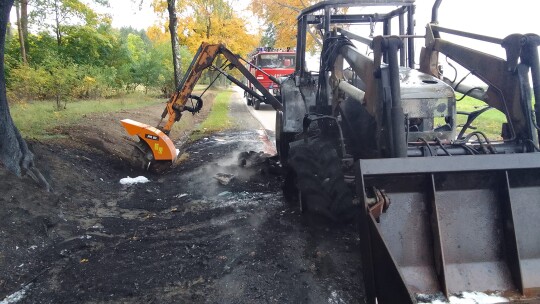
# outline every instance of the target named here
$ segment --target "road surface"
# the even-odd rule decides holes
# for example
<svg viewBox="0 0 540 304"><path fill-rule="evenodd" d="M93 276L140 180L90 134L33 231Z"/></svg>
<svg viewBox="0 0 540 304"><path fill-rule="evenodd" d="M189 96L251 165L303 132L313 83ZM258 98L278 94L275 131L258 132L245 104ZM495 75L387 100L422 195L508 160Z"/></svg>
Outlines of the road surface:
<svg viewBox="0 0 540 304"><path fill-rule="evenodd" d="M250 106L247 106L243 93L244 92L240 87L235 87L235 97L243 100L243 102L246 106L251 114L259 121L263 128L267 131L269 136L273 137L275 130L275 111L271 105L262 103L259 110L254 110L254 108Z"/></svg>

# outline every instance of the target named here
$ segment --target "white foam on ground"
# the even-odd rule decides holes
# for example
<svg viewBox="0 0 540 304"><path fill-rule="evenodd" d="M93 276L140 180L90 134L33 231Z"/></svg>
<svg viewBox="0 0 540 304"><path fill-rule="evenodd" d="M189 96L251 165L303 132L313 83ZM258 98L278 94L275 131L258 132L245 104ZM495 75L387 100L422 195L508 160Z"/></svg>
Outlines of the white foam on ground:
<svg viewBox="0 0 540 304"><path fill-rule="evenodd" d="M129 177L123 178L120 181L121 184L126 185L130 185L140 183L146 183L150 181L149 179L143 176L140 176L133 178Z"/></svg>
<svg viewBox="0 0 540 304"><path fill-rule="evenodd" d="M481 292L463 292L457 295L451 295L447 301L439 299L434 300L429 304L490 304L505 303L509 301L509 299L500 296L496 294L489 295Z"/></svg>
<svg viewBox="0 0 540 304"><path fill-rule="evenodd" d="M16 303L20 301L25 297L26 293L26 292L31 285L32 284L29 284L22 289L6 297L1 301L0 300L0 304L11 304Z"/></svg>
<svg viewBox="0 0 540 304"><path fill-rule="evenodd" d="M450 303L455 304L453 303L460 304L469 304L467 303L476 304L493 304L505 302L509 302L509 299L496 295L488 295L484 293L478 292L462 292L462 298L458 298L454 296L449 297Z"/></svg>
<svg viewBox="0 0 540 304"><path fill-rule="evenodd" d="M337 291L333 290L333 292L332 290L330 296L328 299L328 303L331 304L345 304L346 302L342 299Z"/></svg>

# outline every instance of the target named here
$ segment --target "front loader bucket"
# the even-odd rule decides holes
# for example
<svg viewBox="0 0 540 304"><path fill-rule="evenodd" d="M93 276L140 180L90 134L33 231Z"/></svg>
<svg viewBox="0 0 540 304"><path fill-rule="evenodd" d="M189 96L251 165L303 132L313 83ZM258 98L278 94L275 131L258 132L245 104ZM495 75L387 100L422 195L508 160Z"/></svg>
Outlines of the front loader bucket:
<svg viewBox="0 0 540 304"><path fill-rule="evenodd" d="M465 291L473 291L498 294L512 301L536 302L540 297L540 153L517 154L364 160L359 160L356 165L356 177L357 189L362 208L361 235L364 276L368 303L417 303L419 298L425 295L442 294L447 297ZM383 193L391 203L384 214L372 207L374 192Z"/></svg>
<svg viewBox="0 0 540 304"><path fill-rule="evenodd" d="M166 134L154 127L129 119L124 119L120 121L130 136L134 136L135 135L139 137L140 141L145 143L151 151L155 160L160 161L169 161L173 162L176 160L177 154L174 144Z"/></svg>

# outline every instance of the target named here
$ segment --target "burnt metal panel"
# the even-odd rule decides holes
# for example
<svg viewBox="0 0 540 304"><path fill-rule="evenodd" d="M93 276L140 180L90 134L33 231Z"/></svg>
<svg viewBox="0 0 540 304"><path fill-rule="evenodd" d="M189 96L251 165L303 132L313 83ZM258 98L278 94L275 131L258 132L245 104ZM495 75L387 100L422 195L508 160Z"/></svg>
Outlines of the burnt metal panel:
<svg viewBox="0 0 540 304"><path fill-rule="evenodd" d="M436 190L436 199L439 213L438 218L441 228L442 249L445 254L446 280L449 293L457 293L461 291L514 290L515 286L512 281L509 268L505 261L503 253L503 215L501 211L501 198L498 194L499 184L498 174L492 174L488 172L455 172L446 174L436 174L435 178Z"/></svg>
<svg viewBox="0 0 540 304"><path fill-rule="evenodd" d="M507 155L503 154L474 156L460 156L444 158L407 158L385 159L361 160L360 165L364 175L373 175L427 173L474 171L483 170L487 171L517 169L540 168L540 153L521 153L519 154Z"/></svg>
<svg viewBox="0 0 540 304"><path fill-rule="evenodd" d="M366 217L361 220L370 232L361 231L363 252L373 264L369 270L371 274L365 277L367 289L371 289L371 299L377 299L379 304L416 302L415 295L441 293L447 296L464 291L501 292L512 301L531 303L540 301L540 160L540 153L519 154L395 159L359 160L356 165L357 190ZM369 211L367 190L373 187L385 192L391 203L387 211L376 220ZM401 291L403 284L407 287L407 293ZM386 294L400 291L389 298ZM394 281L400 277L404 280L399 282Z"/></svg>
<svg viewBox="0 0 540 304"><path fill-rule="evenodd" d="M281 86L282 100L284 109L283 114L284 114L283 121L283 132L290 132L299 133L303 131L303 118L308 112L309 107L315 105L316 84L306 85L301 87L297 87L293 78L288 78L282 82Z"/></svg>
<svg viewBox="0 0 540 304"><path fill-rule="evenodd" d="M540 223L540 172L531 173L524 170L516 170L508 173L509 181L509 195L511 202L513 221L520 260L520 266L523 283L523 293L530 296L539 296L540 294Z"/></svg>
<svg viewBox="0 0 540 304"><path fill-rule="evenodd" d="M378 81L373 75L375 71L375 64L372 59L362 54L356 48L349 46L345 46L340 49L340 53L347 62L362 80L365 84L365 90L366 94L365 98L366 108L371 115L375 115L376 111L376 104L379 98L377 89Z"/></svg>
<svg viewBox="0 0 540 304"><path fill-rule="evenodd" d="M373 254L373 262L376 270L375 274L375 281L384 282L384 285L376 285L377 293L377 303L390 303L411 304L415 302L413 295L408 291L406 282L399 269L390 252L386 246L390 244L381 237L381 233L376 230L378 230L378 226L374 218L370 216L369 223L371 235ZM392 286L392 291L390 292L385 288L388 286Z"/></svg>
<svg viewBox="0 0 540 304"><path fill-rule="evenodd" d="M434 264L432 252L433 242L430 236L431 231L429 197L425 192L428 180L425 176L413 176L405 181L398 177L390 177L386 180L381 179L368 181L383 186L387 194L392 200L402 202L398 204L391 204L392 212L383 213L380 218L379 232L384 239L387 247L399 266L405 283L409 286L412 293L421 292L436 293L439 289L436 271L430 266ZM417 235L427 236L419 239ZM406 219L402 216L406 214Z"/></svg>

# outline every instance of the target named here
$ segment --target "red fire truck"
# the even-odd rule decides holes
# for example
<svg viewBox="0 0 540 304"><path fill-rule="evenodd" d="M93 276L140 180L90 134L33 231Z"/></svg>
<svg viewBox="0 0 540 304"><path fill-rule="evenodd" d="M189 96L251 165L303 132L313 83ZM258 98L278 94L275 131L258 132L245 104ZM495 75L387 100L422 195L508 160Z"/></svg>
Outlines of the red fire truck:
<svg viewBox="0 0 540 304"><path fill-rule="evenodd" d="M270 75L276 78L288 75L293 73L295 68L295 52L290 50L281 50L265 48L259 48L250 55L250 63L261 70L258 70L252 66L249 67L251 73L256 76L257 80L267 88L279 101L281 96L279 85L273 82L267 75ZM256 98L252 97L249 93L245 93L247 104L253 106L257 111L260 107L260 101ZM252 84L248 82L248 85L251 89L256 90Z"/></svg>

